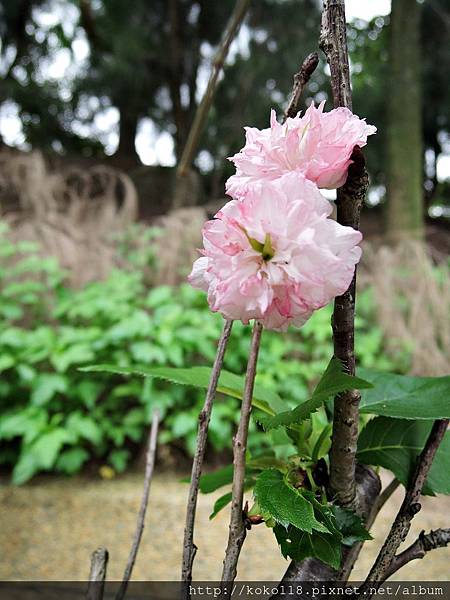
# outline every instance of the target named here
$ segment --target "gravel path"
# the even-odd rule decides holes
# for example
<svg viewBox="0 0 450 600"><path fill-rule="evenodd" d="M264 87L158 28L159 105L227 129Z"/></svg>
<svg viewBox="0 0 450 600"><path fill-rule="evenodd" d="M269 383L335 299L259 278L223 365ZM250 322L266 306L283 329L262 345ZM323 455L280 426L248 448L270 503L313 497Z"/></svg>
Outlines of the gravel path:
<svg viewBox="0 0 450 600"><path fill-rule="evenodd" d="M35 483L23 487L1 486L0 491L0 544L2 559L0 566L0 580L83 580L87 577L91 552L100 545L106 546L111 554L107 579L114 580L121 578L131 543L142 490L142 475L128 474L110 481L98 480L79 477L72 479L52 478L38 479ZM185 502L187 494L187 485L179 482L177 476L157 475L153 481L146 527L133 576L135 580L171 580L179 578ZM224 510L212 523L207 519L214 501L220 494L200 496L195 540L199 548L195 563L194 578L198 580L216 580L220 578L224 547L226 541L228 512ZM288 564L279 554L273 533L261 524L253 528L246 540L239 571L239 580L278 580ZM423 560L412 563L402 571L401 580L445 580L449 579L450 548L437 550ZM377 521L374 533L376 539L366 545L366 550L354 572L353 581L362 578L371 564L375 554L389 527L391 518L401 501L402 491L398 490ZM422 511L415 520L411 539L423 530L449 525L450 497L440 497L436 499L424 498Z"/></svg>

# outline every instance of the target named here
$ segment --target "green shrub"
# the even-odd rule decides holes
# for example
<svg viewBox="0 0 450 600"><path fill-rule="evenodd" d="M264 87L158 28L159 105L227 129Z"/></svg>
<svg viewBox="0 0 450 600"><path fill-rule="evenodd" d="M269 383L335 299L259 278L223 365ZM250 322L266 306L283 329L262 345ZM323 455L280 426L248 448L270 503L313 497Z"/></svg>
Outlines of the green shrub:
<svg viewBox="0 0 450 600"><path fill-rule="evenodd" d="M146 290L140 269L114 270L106 280L90 284L81 290L72 290L64 285L64 274L54 260L40 257L35 246L28 243L11 244L0 229L0 405L0 464L13 468L13 481L21 484L40 471L52 471L73 474L91 459L106 461L118 472L124 470L144 439L153 406L159 406L163 421L160 437L161 443L175 443L191 454L195 443L198 413L203 400L203 392L150 379L145 381L108 374L79 372L78 368L84 365L106 363L129 367L156 365L176 366L211 365L222 323L220 316L209 311L204 294L184 285L175 289L165 286ZM288 401L296 403L306 397L308 390L323 371L332 353L330 334L331 306L315 314L303 329L285 336L265 331L260 356L260 381L267 387L275 389ZM402 364L392 365L383 353L381 332L370 321L372 313L371 294L369 289L359 296L357 329L360 339L358 359L363 366L381 368L403 368ZM210 431L210 443L215 450L229 449L238 412L238 401L228 398L219 398L214 408ZM237 373L244 373L250 328L236 322L225 363L226 368ZM250 450L264 444L263 437L253 424L250 439Z"/></svg>

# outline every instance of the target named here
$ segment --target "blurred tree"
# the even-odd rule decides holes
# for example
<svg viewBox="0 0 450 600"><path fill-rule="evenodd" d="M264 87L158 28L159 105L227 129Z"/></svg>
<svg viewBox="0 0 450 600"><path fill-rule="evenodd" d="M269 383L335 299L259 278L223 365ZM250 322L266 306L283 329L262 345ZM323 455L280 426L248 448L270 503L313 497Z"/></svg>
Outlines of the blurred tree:
<svg viewBox="0 0 450 600"><path fill-rule="evenodd" d="M157 125L173 134L175 141L175 149L177 156L184 145L197 104L199 67L202 59L202 46L215 45L219 42L226 20L234 5L234 0L224 0L220 2L209 2L205 0L156 0L150 3L145 0L136 0L133 4L133 10L121 0L104 0L94 3L89 0L80 0L80 23L86 33L91 49L89 69L77 82L77 93L98 96L106 96L120 112L120 133L117 154L124 156L135 156L135 138L140 117L150 116Z"/></svg>
<svg viewBox="0 0 450 600"><path fill-rule="evenodd" d="M197 164L203 170L211 170L211 196L223 196L223 180L233 172L233 165L224 159L238 151L244 143L243 126L268 127L271 107L281 116L292 88L293 76L299 69L305 57L311 52L317 50L321 3L314 0L260 0L251 4L246 32L247 47L240 50L232 63L227 66L215 98L201 146ZM327 98L328 80L324 73L322 63L313 76L303 97L303 106L312 99L319 101Z"/></svg>
<svg viewBox="0 0 450 600"><path fill-rule="evenodd" d="M0 90L0 104L14 102L21 120L25 139L31 146L65 152L104 156L108 136L100 134L95 121L104 109L114 107L119 113L119 143L116 155L137 161L135 142L138 125L144 117L149 117L156 131L165 131L173 136L177 155L182 148L208 75L211 59L236 0L213 2L206 0L136 0L132 7L120 0L3 0L0 4L0 71L4 79ZM253 2L238 41L233 44L195 163L205 175L209 196L223 195L223 180L233 168L224 158L237 151L243 143L243 125L267 126L271 106L281 113L292 85L292 77L307 54L317 48L321 0L260 0ZM388 17L377 17L369 23L358 20L349 24L349 43L353 73L355 111L379 128L366 149L372 184L386 186L388 109L400 92L406 110L411 110L409 93L399 80L394 87L388 82L390 25ZM426 199L432 202L436 195L436 161L443 148L450 121L450 91L446 81L450 60L450 11L447 0L425 0L420 10L423 52L421 76L422 96L422 138L427 157L425 175ZM322 63L313 76L304 99L319 101L328 97L328 82ZM59 61L63 53L74 59L63 75L53 76L48 66ZM80 60L76 44L86 39L90 51ZM406 64L413 63L409 47Z"/></svg>
<svg viewBox="0 0 450 600"><path fill-rule="evenodd" d="M69 52L71 48L71 40L60 22L53 23L44 29L39 19L39 10L50 4L44 0L2 0L0 7L0 70L2 81L0 92L0 105L12 101L17 107L17 112L22 124L25 141L32 146L50 150L59 150L63 148L76 152L89 151L89 153L98 152L103 148L99 141L80 138L71 127L74 116L73 103L68 100L68 91L65 82L47 76L46 68L56 53L62 49Z"/></svg>
<svg viewBox="0 0 450 600"><path fill-rule="evenodd" d="M435 202L443 204L442 186L437 183L437 158L444 152L450 124L450 88L447 81L450 67L450 56L448 49L450 42L450 8L447 0L427 0L416 10L420 15L420 41L417 31L413 50L406 48L404 23L408 22L410 28L413 24L408 13L413 2L407 2L407 14L398 26L401 30L400 37L396 39L402 47L395 54L396 59L404 61L407 69L412 65L421 87L421 142L426 161L421 154L420 163L416 164L416 175L420 177L420 192L426 200L421 202L425 216L429 205ZM387 151L387 135L390 130L395 135L390 128L390 107L397 102L402 120L410 109L409 85L404 84L402 68L398 79L393 80L389 75L392 67L390 62L392 33L390 16L374 18L370 23L358 20L349 25L349 46L352 62L355 111L377 125L378 131L366 149L372 184L385 186L390 157ZM406 135L403 139L407 148L409 164L410 143L408 135L410 127L408 122ZM420 65L415 70L414 54L421 47ZM408 211L412 203L408 200Z"/></svg>
<svg viewBox="0 0 450 600"><path fill-rule="evenodd" d="M392 3L389 59L390 69L390 93L387 105L388 122L387 133L387 200L386 220L388 236L394 239L405 237L423 237L423 152L422 148L421 71L420 18L421 7L416 0L396 0Z"/></svg>
<svg viewBox="0 0 450 600"><path fill-rule="evenodd" d="M90 126L99 110L112 106L119 110L119 142L116 155L136 159L135 138L140 119L148 116L160 131L167 131L174 136L176 155L182 149L208 74L209 63L236 0L213 2L206 0L135 0L132 11L122 0L34 0L5 0L2 14L2 63L7 64L5 47L20 48L6 77L11 84L4 88L1 100L12 99L18 104L26 140L36 146L79 152L82 145L90 153L99 152L102 147L98 140L88 140L79 125ZM321 4L316 0L262 0L253 4L240 44L234 45L225 83L220 90L225 96L219 100L204 140L204 147L212 156L227 155L234 140L243 140L239 126L245 122L267 124L269 107L284 101L291 87L293 73L297 70L305 54L316 48ZM73 40L84 31L90 50L88 59L70 83L70 90L61 95L61 82L43 78L41 64L61 49L73 50ZM36 9L42 6L52 14L60 3L76 11L76 21L70 35L60 23L43 31L36 17ZM228 115L238 120L236 125Z"/></svg>

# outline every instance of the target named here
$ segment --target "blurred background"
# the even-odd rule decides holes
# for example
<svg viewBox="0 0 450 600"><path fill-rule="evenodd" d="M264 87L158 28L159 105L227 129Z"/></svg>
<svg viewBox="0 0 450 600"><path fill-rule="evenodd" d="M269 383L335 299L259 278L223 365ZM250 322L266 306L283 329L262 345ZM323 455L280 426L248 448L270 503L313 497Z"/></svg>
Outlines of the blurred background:
<svg viewBox="0 0 450 600"><path fill-rule="evenodd" d="M184 283L201 242L201 226L225 201L224 182L234 169L227 159L244 145L244 126L267 127L272 106L280 117L289 97L294 76L306 55L318 49L321 3L314 0L253 0L230 48L190 171L180 178L176 170L198 106L207 87L216 52L235 4L234 0L136 0L131 4L118 0L0 0L0 466L2 510L0 533L7 557L0 567L0 577L8 579L75 579L87 577L89 552L104 542L112 554L111 575L119 578L139 503L143 453L153 406L159 406L162 416L158 465L146 550L153 568L142 561L136 567L140 578L177 578L186 486L178 481L189 469L203 394L196 390L108 374L80 373L79 367L100 362L128 366L212 364L222 319L209 311L204 296ZM360 366L423 375L448 374L450 350L450 134L449 62L450 10L447 0L392 0L351 1L347 0L348 36L353 87L353 111L379 129L365 150L372 182L362 216L365 254L360 268L357 325L357 358ZM266 333L261 351L259 380L294 404L304 400L331 357L331 307L324 308L302 330L284 335ZM219 398L214 409L208 451L208 468L227 462L237 415L237 400ZM209 551L198 557L198 577L218 576L227 518L207 523L212 499L202 498L200 540ZM257 530L244 563L245 578L260 578L261 568L276 579L285 566L269 533ZM304 94L301 108L325 100L332 109L327 66L322 59ZM249 340L249 328L236 324L226 361L228 370L243 373ZM445 578L446 549L437 552L428 578ZM256 451L269 442L253 424L249 448ZM425 515L431 526L443 525L434 504ZM58 560L49 563L42 554L43 539ZM172 540L170 557L156 550ZM439 499L436 505L448 513L450 505Z"/></svg>

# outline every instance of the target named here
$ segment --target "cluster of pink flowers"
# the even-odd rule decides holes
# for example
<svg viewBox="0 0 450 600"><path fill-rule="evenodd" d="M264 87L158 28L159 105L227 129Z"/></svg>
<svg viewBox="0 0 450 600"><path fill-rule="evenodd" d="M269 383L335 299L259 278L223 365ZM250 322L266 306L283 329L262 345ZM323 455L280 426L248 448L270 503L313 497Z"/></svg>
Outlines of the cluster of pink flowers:
<svg viewBox="0 0 450 600"><path fill-rule="evenodd" d="M238 169L226 184L227 193L233 198L203 228L204 255L195 262L189 280L193 286L207 291L210 308L225 317L247 323L252 319L260 320L267 329L284 330L290 325L301 326L313 313L347 290L361 255L359 244L362 238L360 232L336 223L330 216L333 206L320 193L319 188L334 188L344 185L354 146L364 146L375 129L343 107L324 114L322 103L317 109L312 104L303 116L288 119L284 125L278 123L272 110L270 128L262 130L247 127L245 147L231 159Z"/></svg>

